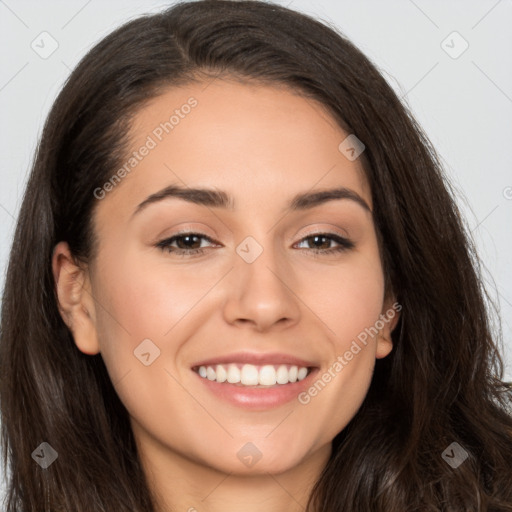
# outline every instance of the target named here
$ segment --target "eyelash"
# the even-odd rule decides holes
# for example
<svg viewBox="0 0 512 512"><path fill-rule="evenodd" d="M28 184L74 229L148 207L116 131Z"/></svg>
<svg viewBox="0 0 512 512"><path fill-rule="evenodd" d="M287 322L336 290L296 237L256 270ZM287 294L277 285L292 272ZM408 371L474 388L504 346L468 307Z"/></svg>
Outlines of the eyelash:
<svg viewBox="0 0 512 512"><path fill-rule="evenodd" d="M213 239L201 233L195 232L183 231L176 234L169 238L163 240L157 243L156 246L163 250L181 257L204 254L206 248L190 249L183 249L171 247L171 244L177 240L189 236L195 236L206 240L212 243L216 243ZM300 243L316 236L324 237L332 240L339 244L339 246L324 250L320 249L305 249L310 251L313 257L320 257L327 254L339 253L350 250L355 247L354 243L348 239L332 233L315 232L317 233L311 233L301 239L299 242Z"/></svg>

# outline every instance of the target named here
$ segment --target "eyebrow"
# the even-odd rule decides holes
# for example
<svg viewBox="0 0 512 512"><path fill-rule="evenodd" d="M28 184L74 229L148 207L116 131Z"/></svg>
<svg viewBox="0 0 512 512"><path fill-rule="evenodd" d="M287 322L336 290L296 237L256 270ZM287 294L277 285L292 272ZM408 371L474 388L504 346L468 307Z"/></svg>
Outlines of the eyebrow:
<svg viewBox="0 0 512 512"><path fill-rule="evenodd" d="M149 196L137 206L131 217L137 214L150 205L171 198L178 198L192 203L209 207L229 209L234 210L235 206L235 202L234 198L224 191L206 188L192 188L188 187L184 188L177 185L171 185ZM329 189L312 192L299 193L291 199L288 208L292 211L300 211L310 209L333 200L350 200L356 203L366 210L371 213L371 209L365 200L356 191L343 187Z"/></svg>

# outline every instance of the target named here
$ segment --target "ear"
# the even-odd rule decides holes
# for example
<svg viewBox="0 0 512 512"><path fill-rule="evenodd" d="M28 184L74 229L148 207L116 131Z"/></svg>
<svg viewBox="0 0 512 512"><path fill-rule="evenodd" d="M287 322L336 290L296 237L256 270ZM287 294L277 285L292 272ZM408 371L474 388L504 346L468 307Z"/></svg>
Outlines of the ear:
<svg viewBox="0 0 512 512"><path fill-rule="evenodd" d="M100 352L96 327L94 300L92 296L88 270L77 265L66 242L59 242L54 248L52 259L52 268L55 287L58 298L58 307L63 320L71 331L76 345L80 351L86 354L94 355Z"/></svg>
<svg viewBox="0 0 512 512"><path fill-rule="evenodd" d="M392 294L384 303L382 312L380 316L378 325L380 328L382 324L384 324L379 331L376 350L376 358L378 359L386 357L391 351L393 347L391 336L392 331L394 330L400 317L400 312L402 308L402 305L398 303Z"/></svg>

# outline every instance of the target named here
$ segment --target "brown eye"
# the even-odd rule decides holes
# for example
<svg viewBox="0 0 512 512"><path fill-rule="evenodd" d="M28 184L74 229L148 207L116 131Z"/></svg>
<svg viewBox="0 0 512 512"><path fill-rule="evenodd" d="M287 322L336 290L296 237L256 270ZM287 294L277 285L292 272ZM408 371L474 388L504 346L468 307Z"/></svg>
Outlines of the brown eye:
<svg viewBox="0 0 512 512"><path fill-rule="evenodd" d="M166 239L159 242L156 246L170 253L175 253L179 255L189 255L203 253L206 248L201 246L202 240L206 240L212 243L216 243L212 239L201 233L183 232ZM176 242L176 246L172 245Z"/></svg>
<svg viewBox="0 0 512 512"><path fill-rule="evenodd" d="M334 233L315 233L309 235L301 240L299 244L307 241L308 245L307 249L314 253L325 254L329 254L335 252L342 252L354 248L355 244L351 241ZM332 242L338 243L338 247L331 247Z"/></svg>

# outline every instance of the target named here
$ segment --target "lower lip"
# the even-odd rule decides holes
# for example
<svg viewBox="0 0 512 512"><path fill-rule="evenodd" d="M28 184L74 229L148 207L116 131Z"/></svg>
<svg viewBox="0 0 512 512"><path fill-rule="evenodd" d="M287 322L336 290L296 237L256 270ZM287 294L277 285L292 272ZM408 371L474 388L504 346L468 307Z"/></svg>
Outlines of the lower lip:
<svg viewBox="0 0 512 512"><path fill-rule="evenodd" d="M194 372L207 388L214 394L220 398L238 407L251 410L265 410L277 407L298 398L298 395L310 386L311 381L319 369L314 367L310 372L303 380L281 385L278 384L270 387L255 387L241 386L225 382L221 383L201 377L197 372Z"/></svg>

